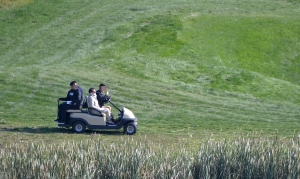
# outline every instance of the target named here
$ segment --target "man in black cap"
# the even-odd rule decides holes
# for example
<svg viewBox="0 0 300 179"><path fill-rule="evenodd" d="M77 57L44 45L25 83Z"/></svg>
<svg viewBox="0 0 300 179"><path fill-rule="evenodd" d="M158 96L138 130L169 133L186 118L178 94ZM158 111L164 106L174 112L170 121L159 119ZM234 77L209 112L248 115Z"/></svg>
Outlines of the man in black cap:
<svg viewBox="0 0 300 179"><path fill-rule="evenodd" d="M78 90L77 82L75 81L70 82L71 90L69 90L66 98L58 98L58 101L62 100L63 101L68 101L59 105L59 117L57 120L58 122L63 123L65 122L66 118L66 110L69 109L79 109L81 104L82 99L82 95L79 89Z"/></svg>

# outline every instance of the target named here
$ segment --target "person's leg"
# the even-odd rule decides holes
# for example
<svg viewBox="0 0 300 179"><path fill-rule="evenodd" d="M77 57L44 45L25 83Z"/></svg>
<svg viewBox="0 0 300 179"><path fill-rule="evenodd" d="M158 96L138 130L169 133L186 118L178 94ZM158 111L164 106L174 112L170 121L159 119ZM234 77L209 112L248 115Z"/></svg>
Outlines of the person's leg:
<svg viewBox="0 0 300 179"><path fill-rule="evenodd" d="M68 105L65 110L66 111L69 109L79 109L79 105ZM65 112L65 119L64 123L68 123L69 122L70 114L71 113Z"/></svg>
<svg viewBox="0 0 300 179"><path fill-rule="evenodd" d="M111 114L109 110L110 109L105 108L101 108L100 112L107 114L106 115L106 117L107 121L111 121Z"/></svg>
<svg viewBox="0 0 300 179"><path fill-rule="evenodd" d="M66 116L66 110L68 109L69 105L65 103L63 103L59 105L59 121L57 122L64 123L65 122Z"/></svg>
<svg viewBox="0 0 300 179"><path fill-rule="evenodd" d="M80 106L78 105L69 105L68 109L79 109Z"/></svg>
<svg viewBox="0 0 300 179"><path fill-rule="evenodd" d="M109 112L112 112L112 108L109 106L106 107L111 111Z"/></svg>
<svg viewBox="0 0 300 179"><path fill-rule="evenodd" d="M102 108L107 108L110 112L111 114L112 110L110 106L102 106Z"/></svg>
<svg viewBox="0 0 300 179"><path fill-rule="evenodd" d="M61 122L63 117L62 110L63 112L63 109L61 105L59 107L58 117L57 122Z"/></svg>

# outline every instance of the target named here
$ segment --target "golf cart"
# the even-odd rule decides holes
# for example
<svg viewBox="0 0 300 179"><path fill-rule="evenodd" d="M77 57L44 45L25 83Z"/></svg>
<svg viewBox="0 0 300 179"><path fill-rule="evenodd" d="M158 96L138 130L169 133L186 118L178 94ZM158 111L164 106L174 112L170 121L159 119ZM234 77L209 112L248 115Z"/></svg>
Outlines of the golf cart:
<svg viewBox="0 0 300 179"><path fill-rule="evenodd" d="M122 110L120 109L113 103L109 100L109 103L113 105L119 112L117 120L114 124L107 124L107 122L105 114L98 112L97 116L96 114L95 116L95 111L92 112L93 109L91 108L84 109L80 110L81 109L75 109L77 110L71 109L67 110L67 118L64 123L59 123L61 122L56 121L59 127L63 127L68 128L72 127L72 130L77 133L83 133L86 129L86 127L91 130L98 129L119 129L123 127L124 127L124 133L130 135L132 135L136 133L138 127L137 120L138 120L133 113L133 112L128 109L122 106Z"/></svg>

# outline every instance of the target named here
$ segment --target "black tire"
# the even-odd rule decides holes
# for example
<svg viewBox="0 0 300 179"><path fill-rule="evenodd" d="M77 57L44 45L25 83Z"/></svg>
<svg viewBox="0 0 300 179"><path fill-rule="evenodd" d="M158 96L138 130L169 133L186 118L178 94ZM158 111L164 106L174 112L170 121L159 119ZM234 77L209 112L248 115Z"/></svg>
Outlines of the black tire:
<svg viewBox="0 0 300 179"><path fill-rule="evenodd" d="M128 135L134 135L136 133L137 129L136 125L132 122L130 122L126 124L124 128L124 133Z"/></svg>
<svg viewBox="0 0 300 179"><path fill-rule="evenodd" d="M72 128L73 131L77 133L83 133L85 131L86 127L86 125L82 122L78 122L80 121L73 123Z"/></svg>

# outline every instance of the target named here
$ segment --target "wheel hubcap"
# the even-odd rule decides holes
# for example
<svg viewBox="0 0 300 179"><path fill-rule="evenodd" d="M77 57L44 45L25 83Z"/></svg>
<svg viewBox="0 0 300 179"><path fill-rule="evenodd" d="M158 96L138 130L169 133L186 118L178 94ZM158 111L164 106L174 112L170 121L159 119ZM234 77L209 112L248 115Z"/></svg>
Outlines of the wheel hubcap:
<svg viewBox="0 0 300 179"><path fill-rule="evenodd" d="M128 134L129 133L133 133L134 131L134 127L132 126L128 126L127 129Z"/></svg>
<svg viewBox="0 0 300 179"><path fill-rule="evenodd" d="M82 131L83 127L81 124L77 124L75 127L76 131Z"/></svg>

